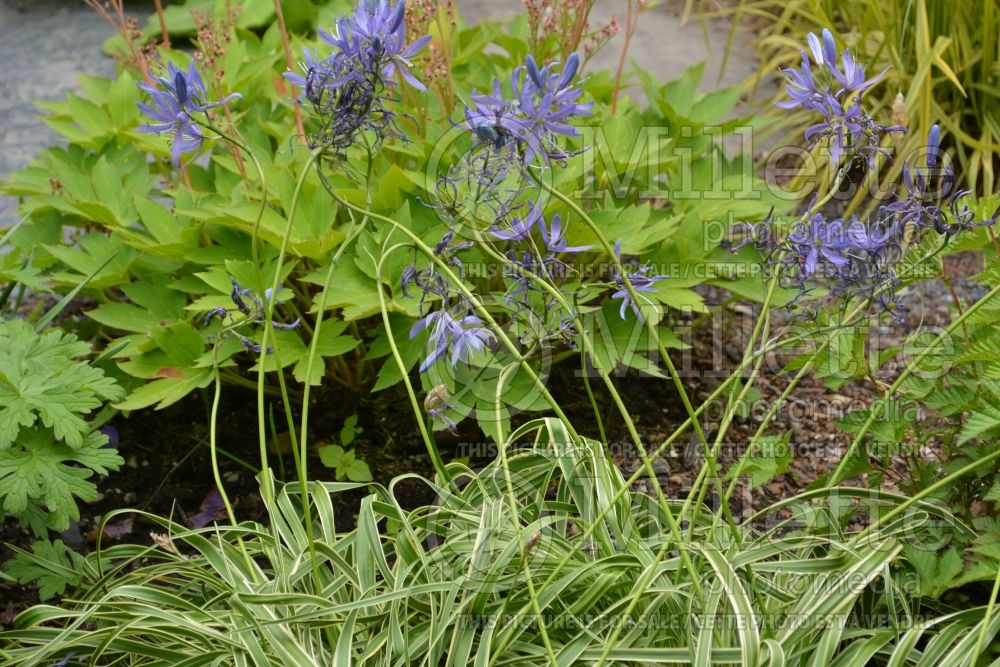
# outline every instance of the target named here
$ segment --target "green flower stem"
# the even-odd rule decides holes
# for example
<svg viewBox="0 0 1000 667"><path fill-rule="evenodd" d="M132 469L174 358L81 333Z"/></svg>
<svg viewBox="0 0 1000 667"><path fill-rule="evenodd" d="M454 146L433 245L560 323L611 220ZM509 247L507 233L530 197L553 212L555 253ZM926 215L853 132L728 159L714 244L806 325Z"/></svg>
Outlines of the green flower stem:
<svg viewBox="0 0 1000 667"><path fill-rule="evenodd" d="M328 295L334 271L343 253L365 228L368 222L367 216L358 224L354 222L353 212L349 211L352 222L352 227L330 261L317 308L315 328L310 335L310 344L305 376L306 380L303 392L300 425L300 453L299 457L300 465L298 473L303 496L307 496L308 464L308 427L313 368L316 362L318 346L326 309ZM371 197L370 181L371 174L372 154L369 148L366 177L366 196L369 202ZM317 168L317 173L322 180L323 175L321 170Z"/></svg>
<svg viewBox="0 0 1000 667"><path fill-rule="evenodd" d="M519 543L525 546L524 527L520 519L507 453L506 441L502 431L501 412L500 408L502 391L509 371L516 370L517 366L512 362L501 370L498 379L495 397L495 404L499 450L499 455L507 492L507 497L511 519L517 529ZM521 564L525 572L525 581L528 589L529 597L545 650L552 665L557 665L558 661L550 640L530 568L527 554L523 554ZM494 658L499 657L503 652L497 651Z"/></svg>
<svg viewBox="0 0 1000 667"><path fill-rule="evenodd" d="M765 355L761 353L753 367L750 376L736 395L738 382L731 387L729 399L710 455L706 454L706 461L711 463L715 469L716 487L722 500L720 509L732 526L733 521L728 501L733 489L733 483L724 494L721 490L721 483L718 479L717 465L719 449L735 415L736 405L744 398L759 374ZM761 312L745 348L741 368L746 367L754 355L753 351L758 342L766 340L770 330L770 308L777 286L778 278L777 271L769 282ZM698 489L698 496L694 506L694 515L691 521L692 535L702 503L707 492L707 487L701 486L707 471L703 467L690 490L684 506L687 509L696 489ZM817 210L827 203L838 190L845 175L840 169L829 191L824 197L807 208L799 220L806 220ZM758 431L759 435L771 419L767 419ZM733 373L734 378L739 377L742 371ZM739 459L741 463L746 459L747 453ZM777 407L772 406L772 419ZM734 539L738 539L737 532L733 531Z"/></svg>
<svg viewBox="0 0 1000 667"><path fill-rule="evenodd" d="M217 433L218 412L221 395L221 379L216 358L218 347L218 342L213 348L213 363L215 370L213 398L211 408L209 438L210 458L214 481L223 501L230 524L236 525L235 515L229 498L224 486L218 463L218 453L217 446L218 442Z"/></svg>
<svg viewBox="0 0 1000 667"><path fill-rule="evenodd" d="M218 336L213 348L214 388L211 408L209 440L211 466L216 487L223 501L229 522L233 527L237 525L235 514L230 500L224 486L218 462L218 443L217 430L219 406L222 392L221 377L217 359L218 351L222 338ZM257 583L257 571L250 556L242 537L238 535L237 540L248 569Z"/></svg>
<svg viewBox="0 0 1000 667"><path fill-rule="evenodd" d="M981 654L986 640L987 631L990 624L1000 590L1000 564L998 564L997 571L994 581L990 597L990 602L986 609L983 620L980 623L980 630L978 634L977 641L970 657L970 665L975 665L978 658Z"/></svg>
<svg viewBox="0 0 1000 667"><path fill-rule="evenodd" d="M711 474L720 496L723 492L718 473L718 462L710 458L712 454L708 445L706 437L684 386L669 354L660 339L656 324L649 318L643 318L649 335L656 343L659 354L666 366L687 414L691 421L702 449L706 454L707 464L712 466ZM539 180L539 185L559 199L581 218L598 240L607 254L612 260L634 304L640 304L641 300L626 274L620 259L616 256L612 245L599 227L579 205L550 185ZM735 519L727 512L731 530L736 530Z"/></svg>
<svg viewBox="0 0 1000 667"><path fill-rule="evenodd" d="M310 406L311 382L312 373L317 357L318 342L320 338L328 294L334 271L342 254L348 245L357 238L367 225L368 219L364 218L359 224L354 224L344 240L331 259L324 281L318 304L314 332L311 336L305 376L306 380L303 392L300 435L299 439L300 449L300 457L302 461L301 474L301 479L306 479L307 466L306 461L308 453L307 448L309 410Z"/></svg>
<svg viewBox="0 0 1000 667"><path fill-rule="evenodd" d="M454 273L448 265L434 254L433 250L418 236L405 226L390 218L370 211L349 202L331 188L329 192L340 204L361 214L391 225L406 235L418 250L436 264L441 273L468 299L477 315L487 323L507 350L519 361L533 383L556 414L564 423L575 441L581 441L579 436L563 411L534 370L524 360L517 348L488 311L475 296Z"/></svg>
<svg viewBox="0 0 1000 667"><path fill-rule="evenodd" d="M428 429L421 408L420 403L410 379L408 369L400 353L393 334L391 324L383 290L379 288L378 293L380 310L391 353L396 363L409 398L411 406L423 440L433 466L443 486L452 489L453 482L432 436ZM376 278L381 284L381 272L383 261L397 250L410 247L406 244L397 244L386 249L378 260L372 258L375 263L376 273Z"/></svg>
<svg viewBox="0 0 1000 667"><path fill-rule="evenodd" d="M608 442L603 420L592 388L587 370L586 363L587 358L585 354L580 355L581 368L581 372L590 404L594 414L600 437L602 442ZM583 336L587 336L584 332Z"/></svg>
<svg viewBox="0 0 1000 667"><path fill-rule="evenodd" d="M261 344L262 352L258 362L258 377L257 386L259 453L261 468L260 482L262 499L267 507L271 507L275 497L273 476L268 464L267 439L264 404L265 386L265 361L267 357L268 339L273 333L272 320L283 263L291 233L292 223L303 183L311 165L318 156L319 151L314 151L310 155L297 182L282 239L271 290L272 298L265 305L265 324ZM255 221L251 238L252 257L256 275L258 293L264 293L260 259L259 234L263 215L268 199L265 173L252 150L242 141L232 137L208 123L207 127L224 139L234 144L249 156L261 181L261 204ZM273 352L281 396L297 470L302 469L293 426L294 422L288 388L284 379L278 346L275 344ZM312 534L311 510L308 496L303 494L303 511L307 529ZM310 549L313 559L317 558L314 547L310 542Z"/></svg>
<svg viewBox="0 0 1000 667"><path fill-rule="evenodd" d="M725 514L730 526L730 532L735 542L740 543L739 531L735 529L730 507L721 486L718 465L719 450L735 414L736 405L746 396L759 374L765 355L761 354L757 356L749 376L744 384L738 381L742 373L732 373L733 381L725 411L710 453L706 453L706 465L699 472L685 500L683 514L688 510L697 489L697 498L693 504L693 514L690 522L689 537L693 537L694 531L708 488L702 481L712 474L720 499L720 512ZM773 275L768 288L761 311L744 352L743 363L748 364L754 357L754 348L758 340L765 340L770 330L770 307L777 285L777 275ZM712 465L713 470L708 469L708 465Z"/></svg>
<svg viewBox="0 0 1000 667"><path fill-rule="evenodd" d="M260 271L259 233L264 211L266 210L268 199L267 183L265 173L255 154L242 139L231 136L208 121L206 113L206 120L199 123L212 131L224 140L240 148L251 160L261 182L261 203L255 220L251 237L251 246L253 262L255 268L258 292L263 292L263 281ZM265 377L263 359L260 359L257 387L258 399L258 416L259 454L261 465L261 494L266 507L274 501L274 487L268 461L266 429L264 409ZM281 265L291 230L291 215L289 215L276 272L275 284L281 272ZM271 329L271 316L273 312L273 299L266 306L267 312L262 357L266 355L267 345L267 338ZM280 392L288 410L287 390L282 382ZM308 172L308 166L316 157L315 153L310 156L310 161L303 173ZM280 363L278 375L281 376ZM296 194L300 191L297 185Z"/></svg>
<svg viewBox="0 0 1000 667"><path fill-rule="evenodd" d="M274 496L273 477L268 462L264 393L269 341L273 334L272 320L283 266L291 234L292 225L304 182L313 164L321 151L317 149L311 152L297 180L287 215L271 287L272 298L265 302L264 330L262 337L260 357L258 361L258 377L257 388L259 451L262 466L261 481L262 496L267 507L272 507ZM304 470L304 462L298 449L291 406L277 344L275 344L273 354L293 455L303 489L302 498L302 509L307 535L313 535L311 506L305 479L300 475ZM255 224L252 245L254 260L259 282L261 282L258 240L261 214ZM313 577L317 595L321 587L318 568L313 568ZM314 543L311 539L309 545L311 558L315 563L319 562ZM263 194L266 200L266 188Z"/></svg>
<svg viewBox="0 0 1000 667"><path fill-rule="evenodd" d="M661 485L657 481L657 476L652 464L652 458L648 455L632 418L609 374L609 370L602 367L597 369L630 434L642 463L642 468L648 474L657 495L657 499L667 519L672 536L684 555L684 563L693 575L694 570L682 538L680 530ZM590 339L586 334L586 329L575 308L572 307L560 291L544 278L527 269L518 266L517 271L534 282L555 299L567 313L572 313L575 326L579 332L583 349L582 359L586 359L589 354L596 366L599 362ZM484 239L479 238L481 248L497 261L510 265L510 260L498 252ZM585 379L595 413L598 412L585 374ZM607 443L606 438L601 444Z"/></svg>

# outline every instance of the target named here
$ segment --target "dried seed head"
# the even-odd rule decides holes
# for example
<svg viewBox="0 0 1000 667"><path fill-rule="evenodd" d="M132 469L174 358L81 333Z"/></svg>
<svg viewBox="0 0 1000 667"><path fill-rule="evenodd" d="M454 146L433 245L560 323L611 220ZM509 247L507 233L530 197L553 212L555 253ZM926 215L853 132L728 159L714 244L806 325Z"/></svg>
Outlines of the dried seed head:
<svg viewBox="0 0 1000 667"><path fill-rule="evenodd" d="M424 409L428 412L441 410L447 406L448 391L447 386L443 384L439 384L429 391L424 400Z"/></svg>

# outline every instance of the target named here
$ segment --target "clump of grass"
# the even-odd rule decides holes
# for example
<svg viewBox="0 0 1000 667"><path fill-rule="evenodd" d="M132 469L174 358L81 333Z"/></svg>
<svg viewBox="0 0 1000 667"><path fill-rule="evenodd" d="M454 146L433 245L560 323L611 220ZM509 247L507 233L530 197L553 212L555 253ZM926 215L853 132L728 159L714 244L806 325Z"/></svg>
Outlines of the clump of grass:
<svg viewBox="0 0 1000 667"><path fill-rule="evenodd" d="M964 527L929 504L862 489L827 489L787 500L751 518L735 534L709 512L697 519L672 500L665 505L634 489L595 441L574 445L561 421L549 419L533 421L513 434L499 457L480 471L450 463L454 486L447 488L415 476L403 476L363 500L354 530L337 530L331 495L359 487L355 484L310 482L307 490L314 517L312 535L305 530L298 484L283 488L270 506L270 527L252 523L192 531L150 516L163 527L155 546L117 545L88 556L80 598L56 607L38 606L20 615L17 629L0 635L9 645L4 664L47 665L72 653L92 664L194 665L419 664L442 665L525 665L711 663L772 664L964 664L1000 631L1000 619L983 607L929 617L905 585L904 545L918 542L931 516L959 531ZM438 495L436 504L405 510L396 499L395 487L406 480L429 484ZM844 530L848 518L858 510L876 516L863 534Z"/></svg>

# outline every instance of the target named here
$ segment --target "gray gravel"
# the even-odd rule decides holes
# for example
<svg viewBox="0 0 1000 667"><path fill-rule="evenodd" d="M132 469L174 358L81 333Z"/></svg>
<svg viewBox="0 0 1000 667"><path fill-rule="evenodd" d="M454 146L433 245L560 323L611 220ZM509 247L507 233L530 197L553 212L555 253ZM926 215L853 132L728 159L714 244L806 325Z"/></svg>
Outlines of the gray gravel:
<svg viewBox="0 0 1000 667"><path fill-rule="evenodd" d="M5 63L0 73L0 178L4 178L11 172L28 165L36 153L42 148L58 141L58 135L40 119L32 102L59 100L69 91L79 91L79 74L110 76L114 75L114 61L102 54L101 45L112 33L108 24L79 0L0 0L0 62ZM15 214L16 200L0 196L0 226L11 221ZM136 6L136 15L145 14L144 7Z"/></svg>

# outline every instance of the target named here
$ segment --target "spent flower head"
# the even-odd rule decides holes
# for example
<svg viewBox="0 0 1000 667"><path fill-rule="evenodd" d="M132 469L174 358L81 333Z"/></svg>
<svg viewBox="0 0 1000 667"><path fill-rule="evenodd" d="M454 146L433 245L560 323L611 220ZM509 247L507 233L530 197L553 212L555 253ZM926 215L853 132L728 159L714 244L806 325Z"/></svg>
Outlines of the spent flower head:
<svg viewBox="0 0 1000 667"><path fill-rule="evenodd" d="M253 328L265 322L269 305L274 297L270 288L264 290L262 295L240 285L235 278L231 277L230 299L236 309L221 307L212 308L204 317L204 326L208 326L212 320L217 319L223 322L223 336L235 336L248 351L259 354L263 348L244 332L248 327ZM301 323L297 317L293 322L287 324L272 320L271 325L276 329L286 331L295 330ZM282 301L275 301L274 305L280 305ZM269 347L268 354L272 351Z"/></svg>

